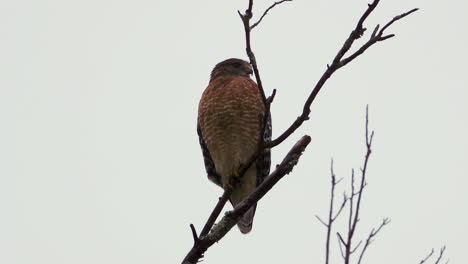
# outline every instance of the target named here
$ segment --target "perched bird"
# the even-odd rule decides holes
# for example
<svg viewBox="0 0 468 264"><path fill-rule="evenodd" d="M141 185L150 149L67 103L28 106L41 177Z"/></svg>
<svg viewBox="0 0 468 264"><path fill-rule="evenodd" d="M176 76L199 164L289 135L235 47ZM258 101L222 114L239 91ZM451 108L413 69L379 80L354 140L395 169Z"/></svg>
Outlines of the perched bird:
<svg viewBox="0 0 468 264"><path fill-rule="evenodd" d="M199 103L197 131L204 158L205 166L209 179L219 186L225 189L229 187L230 177L238 177L241 170L257 151L262 138L266 140L271 140L271 119L268 115L267 125L262 136L261 135L266 108L257 85L250 77L252 73L252 66L247 62L240 59L231 58L217 64L212 71L209 83L202 96ZM229 200L234 207L250 194L268 175L270 170L270 150L265 148L257 160L250 167L238 183L234 185L234 189ZM241 232L245 234L251 231L256 208L256 204L248 210L237 224Z"/></svg>

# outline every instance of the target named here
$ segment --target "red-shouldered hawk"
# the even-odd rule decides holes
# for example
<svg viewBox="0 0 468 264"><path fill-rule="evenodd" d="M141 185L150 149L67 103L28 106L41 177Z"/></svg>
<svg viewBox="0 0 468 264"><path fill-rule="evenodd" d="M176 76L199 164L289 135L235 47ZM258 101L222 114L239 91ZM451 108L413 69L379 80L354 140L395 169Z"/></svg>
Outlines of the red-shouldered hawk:
<svg viewBox="0 0 468 264"><path fill-rule="evenodd" d="M235 177L239 175L239 170L252 158L259 146L265 111L265 106L257 85L249 76L252 72L251 65L246 61L232 58L218 63L212 71L210 81L201 98L199 105L197 130L204 158L204 162L209 179L224 189L229 185L230 177ZM257 160L253 163L242 178L241 182L237 184L229 200L234 207L250 194L264 179L270 172L270 149L265 149ZM245 234L251 231L256 208L255 204L242 218L237 224L241 232ZM271 140L271 120L269 115L266 129L263 136L264 140Z"/></svg>

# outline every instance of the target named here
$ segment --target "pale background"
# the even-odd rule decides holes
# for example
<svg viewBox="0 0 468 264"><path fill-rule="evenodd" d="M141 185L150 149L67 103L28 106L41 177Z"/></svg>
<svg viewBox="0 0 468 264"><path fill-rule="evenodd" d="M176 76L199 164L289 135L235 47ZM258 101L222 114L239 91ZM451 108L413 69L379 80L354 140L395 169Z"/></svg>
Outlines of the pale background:
<svg viewBox="0 0 468 264"><path fill-rule="evenodd" d="M196 133L197 104L213 66L227 57L245 58L242 25L236 11L245 9L248 1L117 1L103 0L67 1L1 0L0 9L0 263L9 264L179 263L192 245L190 222L200 229L222 191L207 180ZM359 168L364 154L364 105L370 104L371 128L375 129L374 153L370 162L368 183L358 235L365 235L386 216L393 220L379 235L366 256L366 263L416 263L434 247L446 246L451 263L467 263L466 250L468 211L466 192L468 181L468 100L467 54L468 4L464 1L415 0L383 1L367 23L369 27L388 21L395 15L416 7L422 9L389 29L398 36L375 46L329 80L312 107L311 119L284 144L273 150L273 164L277 163L300 135L309 134L313 140L294 172L281 181L259 204L252 234L244 236L236 228L206 253L205 263L323 263L325 229L314 217L327 213L329 192L329 161L334 156L338 177L349 177L351 168ZM267 93L276 88L278 93L272 109L275 136L283 131L300 113L304 100L367 6L365 1L314 1L296 0L273 10L253 34L253 43ZM273 2L262 0L256 4L257 15ZM334 259L341 260L335 240L332 245Z"/></svg>

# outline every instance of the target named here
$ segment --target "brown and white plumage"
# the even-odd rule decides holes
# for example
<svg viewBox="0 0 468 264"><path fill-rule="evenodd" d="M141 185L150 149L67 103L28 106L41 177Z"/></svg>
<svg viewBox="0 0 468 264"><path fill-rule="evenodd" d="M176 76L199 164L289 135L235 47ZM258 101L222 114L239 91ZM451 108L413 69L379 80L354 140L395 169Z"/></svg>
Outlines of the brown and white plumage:
<svg viewBox="0 0 468 264"><path fill-rule="evenodd" d="M265 107L256 83L248 76L253 72L248 62L238 59L229 59L217 64L211 74L209 85L205 90L199 103L198 122L197 130L204 158L208 178L224 189L228 186L230 177L238 177L239 169L247 163L257 150L262 136L267 140L271 138L271 125L270 118L264 135L261 135ZM247 171L240 182L233 191L230 200L234 207L252 192L263 180L269 174L270 166L270 150L265 150L259 158ZM251 229L256 208L256 204L243 217L237 224L242 233L248 233Z"/></svg>

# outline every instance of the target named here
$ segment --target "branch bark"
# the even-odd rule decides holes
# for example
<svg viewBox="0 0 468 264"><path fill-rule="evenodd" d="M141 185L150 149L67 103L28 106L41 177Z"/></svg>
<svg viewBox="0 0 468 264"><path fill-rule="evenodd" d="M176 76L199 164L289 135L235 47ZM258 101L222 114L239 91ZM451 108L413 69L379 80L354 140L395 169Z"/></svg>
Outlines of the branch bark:
<svg viewBox="0 0 468 264"><path fill-rule="evenodd" d="M280 180L286 175L290 173L312 139L308 136L303 136L292 148L288 153L283 160L277 167L254 192L249 195L246 199L236 206L233 211L227 212L223 218L213 228L206 236L194 239L195 240L194 245L182 262L182 264L195 264L202 258L207 249L222 238L239 220L245 212L246 212L257 202ZM193 228L193 233L195 238L196 233Z"/></svg>
<svg viewBox="0 0 468 264"><path fill-rule="evenodd" d="M394 36L394 34L384 36L384 31L395 22L405 17L418 10L417 8L411 10L395 17L389 22L378 32L379 25L377 25L370 39L358 49L358 50L348 57L343 59L344 55L350 50L355 40L359 39L364 34L365 28L362 26L367 18L377 6L380 0L374 0L368 7L359 20L354 30L350 34L333 60L331 65L327 65L327 69L317 83L306 101L304 105L302 114L290 125L290 127L274 140L265 144L269 147L272 148L280 144L302 125L304 121L309 120L310 109L311 105L327 80L331 77L334 72L340 68L346 65L360 55L370 47L376 43L385 40Z"/></svg>

